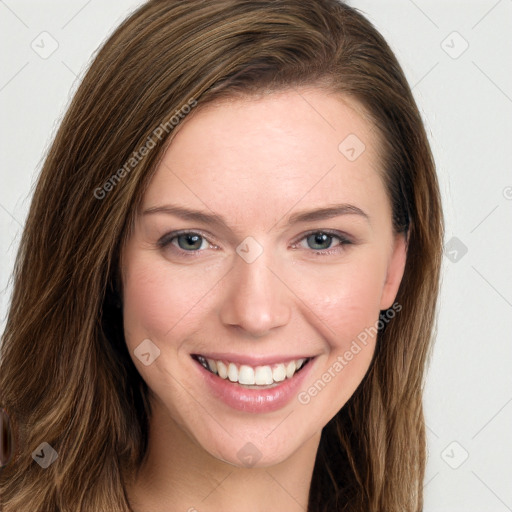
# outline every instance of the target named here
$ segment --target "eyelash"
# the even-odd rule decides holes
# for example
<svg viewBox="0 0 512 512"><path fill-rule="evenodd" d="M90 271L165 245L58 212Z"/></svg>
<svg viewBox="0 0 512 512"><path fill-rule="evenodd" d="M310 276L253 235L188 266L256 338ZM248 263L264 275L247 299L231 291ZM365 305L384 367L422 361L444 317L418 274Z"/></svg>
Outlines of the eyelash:
<svg viewBox="0 0 512 512"><path fill-rule="evenodd" d="M315 254L322 256L330 255L338 253L341 251L343 246L352 244L354 243L341 232L329 230L312 230L305 233L296 241L291 245L294 250L299 243L314 234L322 234L326 235L330 238L337 238L340 242L336 247L321 250L309 249ZM204 240L211 245L218 247L214 244L211 244L203 233L199 231L182 230L169 233L165 235L156 243L159 248L167 248L171 245L173 251L186 257L194 257L204 250L195 250L187 251L180 248L173 244L172 241L181 235L198 235Z"/></svg>

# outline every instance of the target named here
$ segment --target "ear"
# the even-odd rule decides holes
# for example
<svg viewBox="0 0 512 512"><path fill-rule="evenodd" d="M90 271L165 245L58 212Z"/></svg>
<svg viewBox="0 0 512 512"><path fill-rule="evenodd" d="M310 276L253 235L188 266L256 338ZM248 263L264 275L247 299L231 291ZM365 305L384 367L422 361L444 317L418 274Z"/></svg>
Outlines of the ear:
<svg viewBox="0 0 512 512"><path fill-rule="evenodd" d="M392 253L388 263L387 273L381 297L380 309L385 310L391 307L396 297L404 273L407 255L407 241L404 233L397 233L394 238Z"/></svg>

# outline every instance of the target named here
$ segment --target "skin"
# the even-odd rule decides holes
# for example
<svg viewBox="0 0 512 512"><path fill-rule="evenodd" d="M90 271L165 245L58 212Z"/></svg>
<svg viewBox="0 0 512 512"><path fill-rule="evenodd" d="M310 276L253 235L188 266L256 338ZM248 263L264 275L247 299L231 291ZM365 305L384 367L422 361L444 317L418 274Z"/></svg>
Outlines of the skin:
<svg viewBox="0 0 512 512"><path fill-rule="evenodd" d="M234 410L213 396L198 375L190 354L217 351L251 355L300 354L316 356L300 392L306 391L336 364L360 333L377 323L379 311L392 306L403 274L407 248L403 236L393 234L390 202L381 176L378 139L358 103L314 87L283 91L258 98L232 99L197 108L183 123L166 152L146 192L131 236L122 251L124 325L127 344L134 362L149 387L152 406L148 454L128 492L134 511L262 512L270 510L305 511L321 430L348 400L368 371L376 340L370 336L357 354L306 404L295 397L278 411L258 414ZM224 216L229 225L225 228L162 213L143 214L145 210L170 203ZM367 215L348 213L331 218L286 225L289 215L341 203L351 204ZM156 243L166 234L184 228L205 237L187 253L187 239L175 239L164 249ZM150 339L161 351L152 364L145 367L133 353L143 339ZM352 162L337 147L349 134L356 134L367 148ZM251 264L238 255L236 248L250 235L264 250ZM257 447L261 457L253 467L245 467L236 454L249 441ZM353 243L342 245L335 235L317 246L308 231L336 230Z"/></svg>

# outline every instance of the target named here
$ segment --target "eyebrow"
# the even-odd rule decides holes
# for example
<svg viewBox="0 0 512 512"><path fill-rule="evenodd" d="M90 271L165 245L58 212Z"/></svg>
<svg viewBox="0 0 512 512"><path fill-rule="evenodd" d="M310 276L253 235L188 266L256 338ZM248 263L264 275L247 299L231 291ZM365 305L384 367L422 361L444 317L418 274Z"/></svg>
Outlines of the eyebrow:
<svg viewBox="0 0 512 512"><path fill-rule="evenodd" d="M176 205L168 204L166 205L151 207L143 211L143 215L162 214L173 215L183 219L202 223L220 228L228 228L228 223L222 215L211 213ZM317 209L300 211L293 214L288 218L287 224L288 226L302 222L307 222L323 220L333 218L344 215L357 215L369 221L369 215L358 207L350 204L336 204L334 205Z"/></svg>

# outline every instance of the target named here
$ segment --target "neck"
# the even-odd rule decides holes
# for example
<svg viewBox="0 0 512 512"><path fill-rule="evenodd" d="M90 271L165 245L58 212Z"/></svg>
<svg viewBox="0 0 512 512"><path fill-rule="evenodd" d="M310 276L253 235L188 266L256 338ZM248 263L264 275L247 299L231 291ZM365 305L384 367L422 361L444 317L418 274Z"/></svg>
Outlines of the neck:
<svg viewBox="0 0 512 512"><path fill-rule="evenodd" d="M148 448L145 458L132 484L127 486L127 492L133 512L214 512L221 510L228 512L267 512L271 510L285 510L289 512L303 512L307 510L310 485L321 432L314 435L286 460L270 467L238 467L217 459L208 453L177 425L161 405L155 404L150 421Z"/></svg>

